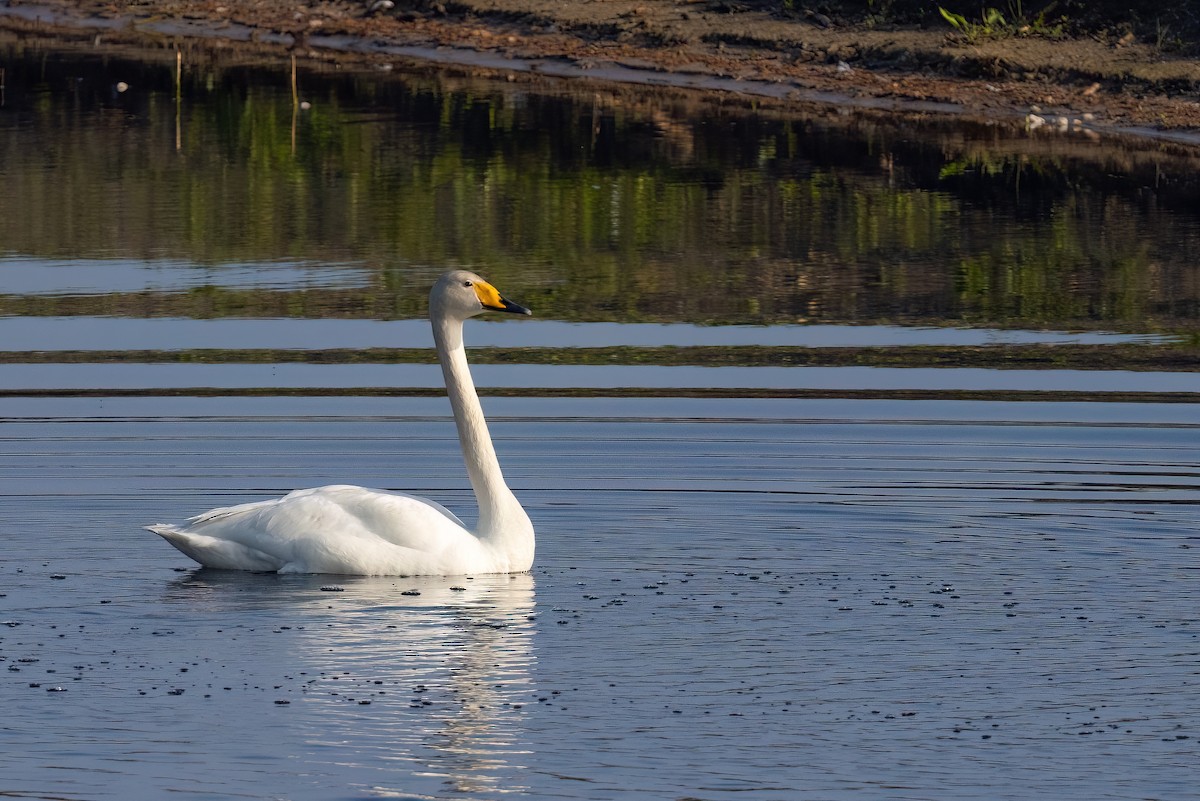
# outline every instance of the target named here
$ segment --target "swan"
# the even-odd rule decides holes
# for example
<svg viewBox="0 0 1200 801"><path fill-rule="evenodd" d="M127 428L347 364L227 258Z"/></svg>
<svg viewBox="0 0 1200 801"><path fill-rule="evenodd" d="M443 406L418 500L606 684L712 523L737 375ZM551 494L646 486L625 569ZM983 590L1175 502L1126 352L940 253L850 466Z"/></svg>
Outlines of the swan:
<svg viewBox="0 0 1200 801"><path fill-rule="evenodd" d="M531 311L502 297L494 286L470 271L455 270L440 277L430 294L430 322L467 470L479 507L477 531L471 532L457 516L436 502L402 493L340 485L294 491L282 498L215 509L189 519L185 525L157 524L146 527L204 567L262 572L370 575L454 575L527 572L532 567L535 545L534 527L521 504L506 485L468 367L462 335L464 321L488 310L530 315Z"/></svg>

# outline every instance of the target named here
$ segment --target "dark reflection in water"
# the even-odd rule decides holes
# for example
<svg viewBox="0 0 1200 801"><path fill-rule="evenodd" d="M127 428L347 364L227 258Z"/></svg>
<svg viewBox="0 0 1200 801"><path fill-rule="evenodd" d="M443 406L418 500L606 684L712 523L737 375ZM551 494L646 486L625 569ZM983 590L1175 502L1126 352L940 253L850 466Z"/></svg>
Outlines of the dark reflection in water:
<svg viewBox="0 0 1200 801"><path fill-rule="evenodd" d="M794 117L700 104L685 97L589 88L575 95L552 83L546 90L417 72L383 76L305 70L298 78L306 109L293 106L285 65L239 66L217 52L186 51L176 101L174 50L137 57L100 50L50 54L9 42L0 52L6 70L7 104L0 111L0 240L8 251L42 257L168 258L210 264L309 259L368 266L369 284L292 291L213 284L186 292L115 292L103 299L0 294L0 314L411 317L422 313L428 277L449 264L468 264L504 282L530 288L523 300L564 319L763 322L950 322L1024 327L1189 328L1200 310L1200 282L1193 254L1200 246L1200 159L1186 149L1158 144L1139 149L1042 132L1006 138L998 129L815 113Z"/></svg>

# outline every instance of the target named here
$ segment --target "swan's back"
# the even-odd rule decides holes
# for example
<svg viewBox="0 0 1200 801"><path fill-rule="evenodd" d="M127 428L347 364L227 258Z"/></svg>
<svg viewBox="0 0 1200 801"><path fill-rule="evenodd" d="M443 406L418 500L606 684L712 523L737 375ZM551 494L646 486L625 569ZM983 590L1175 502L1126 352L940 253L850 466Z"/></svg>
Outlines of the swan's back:
<svg viewBox="0 0 1200 801"><path fill-rule="evenodd" d="M495 555L467 529L457 517L437 503L410 495L341 485L294 491L283 498L216 509L191 519L182 527L159 525L148 527L186 554L207 567L263 571L393 575L455 574L496 572Z"/></svg>

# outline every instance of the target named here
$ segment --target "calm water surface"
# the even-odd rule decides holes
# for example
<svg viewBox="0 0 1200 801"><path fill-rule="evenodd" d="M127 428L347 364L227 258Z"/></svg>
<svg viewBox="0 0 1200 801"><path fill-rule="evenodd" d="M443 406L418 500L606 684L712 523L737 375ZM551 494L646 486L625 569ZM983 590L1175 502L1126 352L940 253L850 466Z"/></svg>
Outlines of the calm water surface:
<svg viewBox="0 0 1200 801"><path fill-rule="evenodd" d="M492 399L488 404L502 460L539 529L539 559L532 576L419 579L244 575L198 570L138 525L335 480L417 491L469 512L471 501L442 399L6 400L0 458L6 513L0 601L5 789L13 794L62 798L500 798L746 798L1188 798L1196 787L1199 633L1194 594L1200 416L1189 406L1038 404L907 402Z"/></svg>
<svg viewBox="0 0 1200 801"><path fill-rule="evenodd" d="M1200 392L1194 372L828 368L658 366L654 358L678 347L1145 346L1197 330L1200 162L1191 151L809 110L789 115L705 104L682 95L502 83L407 67L377 76L306 67L297 78L310 108L293 107L288 69L185 46L179 77L174 51L49 50L1 41L6 93L0 114L0 795L60 799L859 799L1192 799L1200 779L1200 618L1197 601L1200 415L1195 404L1105 403L1106 392ZM459 265L480 270L539 317L469 328L468 341L510 354L475 371L481 385L518 389L532 397L484 399L506 474L537 525L540 551L532 575L423 579L250 575L203 571L140 526L309 486L342 482L419 492L470 518L474 510L445 399L410 396L441 381L421 359L285 365L285 352L430 347L424 300L434 275ZM1023 403L897 399L909 389L1088 392L1095 402ZM577 354L598 346L639 346L640 358L580 364ZM747 399L755 391L804 389L828 399ZM523 364L522 347L556 348L559 363ZM272 397L281 388L346 397ZM630 389L663 397L586 397Z"/></svg>

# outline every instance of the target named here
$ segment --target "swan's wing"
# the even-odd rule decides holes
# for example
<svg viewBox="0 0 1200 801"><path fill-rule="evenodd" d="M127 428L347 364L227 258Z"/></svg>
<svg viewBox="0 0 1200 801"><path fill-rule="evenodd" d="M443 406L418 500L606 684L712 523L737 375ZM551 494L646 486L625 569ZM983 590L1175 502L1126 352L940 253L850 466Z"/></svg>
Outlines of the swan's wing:
<svg viewBox="0 0 1200 801"><path fill-rule="evenodd" d="M205 526L233 518L243 518L280 506L301 506L314 499L331 501L347 509L387 516L395 520L412 520L416 522L429 516L430 511L437 512L458 527L466 529L466 525L449 509L431 500L404 493L370 489L349 485L332 485L319 488L297 490L282 498L213 509L188 519L189 528L198 529Z"/></svg>
<svg viewBox="0 0 1200 801"><path fill-rule="evenodd" d="M282 498L216 509L191 519L185 527L154 526L150 527L186 554L206 566L256 570L269 569L302 572L363 573L442 573L445 557L451 556L459 563L480 549L479 543L456 516L438 504L413 496L348 486L331 486L297 491Z"/></svg>
<svg viewBox="0 0 1200 801"><path fill-rule="evenodd" d="M412 495L344 485L336 485L296 491L277 501L278 509L272 515L284 515L291 526L326 531L342 529L346 534L360 534L385 541L394 545L426 552L437 552L456 545L461 541L478 542L460 519L440 504Z"/></svg>
<svg viewBox="0 0 1200 801"><path fill-rule="evenodd" d="M161 536L183 553L204 566L219 569L247 570L255 572L273 572L281 569L286 562L272 555L226 539L221 539L182 530L172 525L156 524L145 528Z"/></svg>
<svg viewBox="0 0 1200 801"><path fill-rule="evenodd" d="M468 527L453 512L435 501L406 493L365 488L347 485L333 485L316 489L295 491L292 495L303 496L309 494L319 494L328 498L336 498L337 502L359 514L371 514L382 515L392 521L410 520L414 523L425 522L427 526L440 526L444 524L431 513L447 518L452 524L466 531Z"/></svg>

